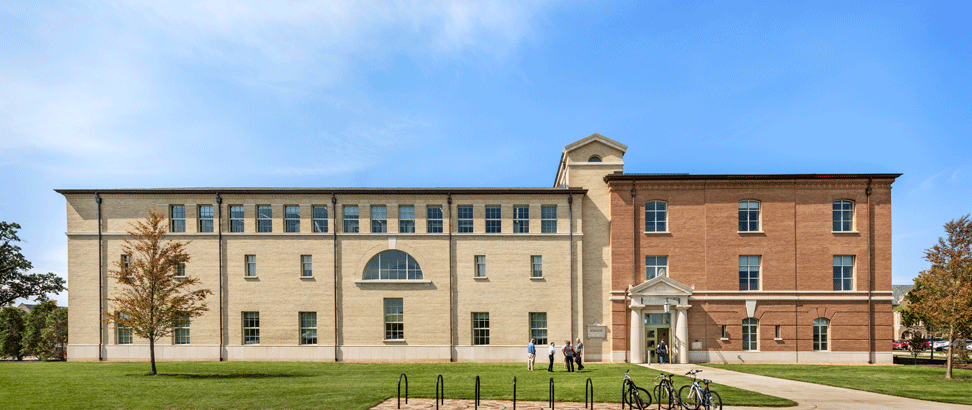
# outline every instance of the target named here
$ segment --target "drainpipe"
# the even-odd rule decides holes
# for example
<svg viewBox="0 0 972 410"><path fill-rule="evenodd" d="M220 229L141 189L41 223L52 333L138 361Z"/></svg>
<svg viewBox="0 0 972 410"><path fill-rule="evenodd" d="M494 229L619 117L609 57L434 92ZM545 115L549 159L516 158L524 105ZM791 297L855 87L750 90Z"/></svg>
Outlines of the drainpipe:
<svg viewBox="0 0 972 410"><path fill-rule="evenodd" d="M573 199L571 194L568 194L567 201L568 205L570 226L569 231L569 258L570 264L571 286L571 298L573 299L575 292L574 277L575 268L574 253L573 249L574 245L573 240L573 222L572 205ZM572 340L577 338L575 327L575 320L572 316L571 327ZM580 306L579 313L583 320L583 306ZM579 274L578 276L578 280L582 280ZM583 326L580 330L583 331Z"/></svg>
<svg viewBox="0 0 972 410"><path fill-rule="evenodd" d="M219 283L219 303L220 333L220 344L219 349L220 361L225 361L226 359L224 355L225 343L224 335L225 331L224 314L224 299L225 295L224 290L223 248L222 227L222 199L218 191L216 195L218 227L218 239L219 263L218 267Z"/></svg>
<svg viewBox="0 0 972 410"><path fill-rule="evenodd" d="M868 231L868 312L869 334L869 349L868 364L874 364L875 340L875 333L873 320L874 312L872 299L873 287L873 237L874 233L873 226L873 218L870 197L872 193L872 179L868 177L868 182L865 192L867 199Z"/></svg>
<svg viewBox="0 0 972 410"><path fill-rule="evenodd" d="M448 234L449 246L450 269L449 276L449 292L450 314L449 320L450 322L450 362L455 362L456 358L454 353L456 344L455 337L455 324L457 316L455 304L454 272L455 261L453 255L453 241L452 198L450 192L447 197L447 202L449 226Z"/></svg>
<svg viewBox="0 0 972 410"><path fill-rule="evenodd" d="M636 189L635 182L632 182L631 192L632 210L632 218L633 234L632 251L633 265L632 269L633 277L633 283L637 283L637 252L636 247L638 234L637 217L637 207L635 203L636 193ZM629 325L627 329L628 333L626 348L626 355L630 355L632 342L631 337L632 327L636 325L636 323L632 322L628 306L626 306L626 315ZM633 359L633 357L629 357L627 361L629 364ZM642 341L638 341L638 343L642 343ZM627 302L628 298L625 299Z"/></svg>
<svg viewBox="0 0 972 410"><path fill-rule="evenodd" d="M102 218L102 199L97 192L95 195L95 202L97 203L98 225L98 251L99 271L99 315L98 319L99 327L99 344L98 348L99 354L99 361L103 361L104 330L103 326L104 308L104 292L103 241Z"/></svg>
<svg viewBox="0 0 972 410"><path fill-rule="evenodd" d="M333 285L334 311L334 361L339 362L338 351L339 347L338 330L338 282L337 241L337 209L336 205L337 201L335 194L332 193L331 201L333 209L333 263L334 281Z"/></svg>

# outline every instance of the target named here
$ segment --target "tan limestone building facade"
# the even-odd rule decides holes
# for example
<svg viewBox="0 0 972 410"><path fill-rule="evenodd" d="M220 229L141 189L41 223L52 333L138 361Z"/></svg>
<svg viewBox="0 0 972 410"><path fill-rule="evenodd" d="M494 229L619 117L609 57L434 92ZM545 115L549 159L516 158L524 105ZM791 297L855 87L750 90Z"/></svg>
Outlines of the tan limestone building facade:
<svg viewBox="0 0 972 410"><path fill-rule="evenodd" d="M597 133L565 147L552 188L232 188L57 190L66 198L69 254L69 360L140 360L148 357L146 342L99 319L112 313L106 299L117 288L106 272L129 258L120 250L130 224L155 209L168 215L171 239L191 242L184 275L197 277L213 292L207 313L182 325L156 348L160 360L432 361L523 361L526 342L533 337L543 344L583 338L586 361L633 362L658 361L654 349L662 339L671 347L673 362L890 362L891 326L891 184L899 174L753 175L623 174L623 156L628 147Z"/></svg>

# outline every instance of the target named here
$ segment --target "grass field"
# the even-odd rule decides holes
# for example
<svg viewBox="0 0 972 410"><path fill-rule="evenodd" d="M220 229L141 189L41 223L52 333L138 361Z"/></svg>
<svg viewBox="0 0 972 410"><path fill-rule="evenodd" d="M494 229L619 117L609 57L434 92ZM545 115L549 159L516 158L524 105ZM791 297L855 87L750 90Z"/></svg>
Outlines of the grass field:
<svg viewBox="0 0 972 410"><path fill-rule="evenodd" d="M712 364L707 366L748 373L879 393L918 399L961 404L972 404L972 370L953 369L953 377L965 380L943 380L945 372L944 368L920 366L865 366L819 365L731 364L721 365Z"/></svg>
<svg viewBox="0 0 972 410"><path fill-rule="evenodd" d="M473 398L475 377L480 375L481 399L512 399L513 377L517 377L517 400L547 400L550 376L555 379L556 401L583 401L585 380L592 378L595 400L601 402L619 402L622 376L629 368L634 382L651 391L651 381L657 372L640 366L621 364L590 364L581 372L569 373L563 372L527 371L525 364L439 363L386 364L246 362L191 362L159 363L159 372L165 376L145 376L149 369L148 363L80 363L0 362L0 402L3 408L32 409L78 408L139 409L302 409L366 409L390 397L395 397L399 374L407 373L410 397L434 397L436 376L442 374L446 398ZM794 406L794 402L757 393L713 384L727 405ZM686 383L689 379L676 377L676 387Z"/></svg>

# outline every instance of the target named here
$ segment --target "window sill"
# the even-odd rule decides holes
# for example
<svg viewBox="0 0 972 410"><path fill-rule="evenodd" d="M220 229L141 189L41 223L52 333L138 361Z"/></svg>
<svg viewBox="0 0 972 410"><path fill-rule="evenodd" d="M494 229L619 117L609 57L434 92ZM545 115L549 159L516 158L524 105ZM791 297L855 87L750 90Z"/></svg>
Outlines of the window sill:
<svg viewBox="0 0 972 410"><path fill-rule="evenodd" d="M404 339L384 339L383 342L386 343L396 343L406 344L406 340Z"/></svg>
<svg viewBox="0 0 972 410"><path fill-rule="evenodd" d="M359 286L363 285L372 284L418 284L431 285L432 281L430 280L413 280L403 279L391 280L371 279L369 280L355 280L354 283Z"/></svg>
<svg viewBox="0 0 972 410"><path fill-rule="evenodd" d="M244 276L243 278L246 280L259 280L259 277L257 276Z"/></svg>
<svg viewBox="0 0 972 410"><path fill-rule="evenodd" d="M671 232L669 231L654 231L648 232L650 231L645 231L644 234L649 235L671 235Z"/></svg>
<svg viewBox="0 0 972 410"><path fill-rule="evenodd" d="M299 278L302 280L315 280L315 277L313 276L300 276Z"/></svg>
<svg viewBox="0 0 972 410"><path fill-rule="evenodd" d="M833 231L830 233L835 234L844 234L859 235L860 233L861 232L854 230L856 231Z"/></svg>
<svg viewBox="0 0 972 410"><path fill-rule="evenodd" d="M737 234L764 234L765 236L765 232L761 230L759 231L737 231Z"/></svg>
<svg viewBox="0 0 972 410"><path fill-rule="evenodd" d="M729 338L723 337L718 340L722 341L729 341Z"/></svg>
<svg viewBox="0 0 972 410"><path fill-rule="evenodd" d="M479 281L488 281L488 277L484 276L480 276L482 277L473 277L474 280Z"/></svg>
<svg viewBox="0 0 972 410"><path fill-rule="evenodd" d="M541 276L542 277L530 277L530 280L535 281L545 281L545 278Z"/></svg>
<svg viewBox="0 0 972 410"><path fill-rule="evenodd" d="M783 341L783 339L781 338L774 338L774 341Z"/></svg>

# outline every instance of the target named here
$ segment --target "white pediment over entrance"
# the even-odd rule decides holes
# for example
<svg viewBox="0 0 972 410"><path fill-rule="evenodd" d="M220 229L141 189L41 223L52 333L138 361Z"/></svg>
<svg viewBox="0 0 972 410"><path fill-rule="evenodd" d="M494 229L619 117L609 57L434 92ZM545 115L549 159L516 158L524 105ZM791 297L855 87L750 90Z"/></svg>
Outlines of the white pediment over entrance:
<svg viewBox="0 0 972 410"><path fill-rule="evenodd" d="M674 280L666 276L661 276L649 280L638 285L630 286L627 293L633 307L655 305L686 305L688 302L688 298L693 292L692 288Z"/></svg>

